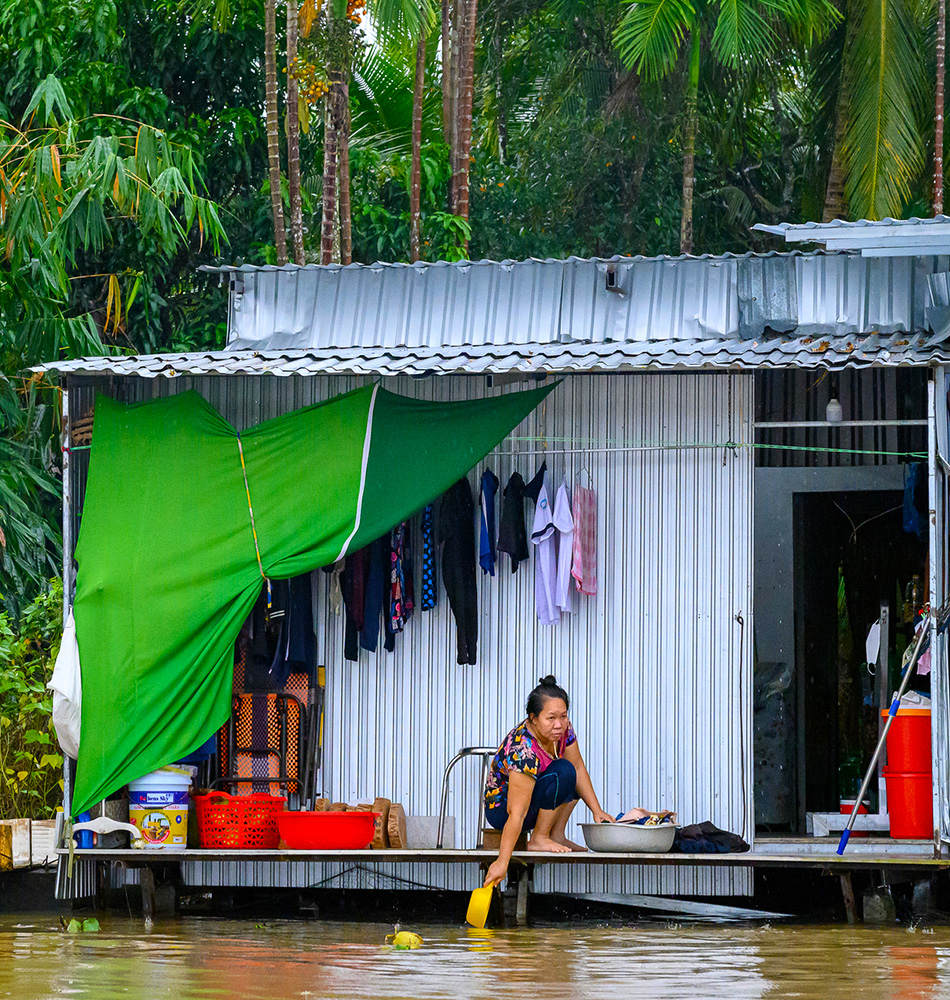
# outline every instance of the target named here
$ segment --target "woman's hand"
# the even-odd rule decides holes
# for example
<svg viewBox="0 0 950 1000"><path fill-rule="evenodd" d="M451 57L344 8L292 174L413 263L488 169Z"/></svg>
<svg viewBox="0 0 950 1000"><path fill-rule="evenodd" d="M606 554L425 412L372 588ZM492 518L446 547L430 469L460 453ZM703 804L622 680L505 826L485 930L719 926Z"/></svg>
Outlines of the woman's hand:
<svg viewBox="0 0 950 1000"><path fill-rule="evenodd" d="M599 823L606 822L611 823L615 822L614 817L600 809L592 810L593 820L594 823Z"/></svg>
<svg viewBox="0 0 950 1000"><path fill-rule="evenodd" d="M500 859L496 859L488 869L484 883L484 887L491 885L499 885L506 877L508 865Z"/></svg>

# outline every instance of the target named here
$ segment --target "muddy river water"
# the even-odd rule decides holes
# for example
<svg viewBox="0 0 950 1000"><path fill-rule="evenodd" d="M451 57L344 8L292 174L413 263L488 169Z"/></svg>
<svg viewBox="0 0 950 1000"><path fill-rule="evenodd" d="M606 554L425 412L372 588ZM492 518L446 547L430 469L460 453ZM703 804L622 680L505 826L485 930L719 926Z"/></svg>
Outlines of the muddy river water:
<svg viewBox="0 0 950 1000"><path fill-rule="evenodd" d="M567 998L745 998L792 997L839 1000L850 997L910 1000L950 996L950 928L889 928L828 926L652 924L635 927L536 928L531 930L477 931L447 925L413 926L426 939L422 950L398 953L382 946L390 927L381 924L286 921L247 922L192 918L157 923L147 934L141 921L104 915L100 934L66 935L55 917L0 916L0 996L28 1000L57 998L210 1000L219 997L271 1000L306 997L357 1000L469 998L548 1000Z"/></svg>

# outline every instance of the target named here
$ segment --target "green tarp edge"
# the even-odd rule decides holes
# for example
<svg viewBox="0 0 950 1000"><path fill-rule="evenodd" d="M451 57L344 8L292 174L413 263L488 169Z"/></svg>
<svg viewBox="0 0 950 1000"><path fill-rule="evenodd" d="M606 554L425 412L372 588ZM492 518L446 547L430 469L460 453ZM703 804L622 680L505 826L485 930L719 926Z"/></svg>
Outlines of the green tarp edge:
<svg viewBox="0 0 950 1000"><path fill-rule="evenodd" d="M133 779L190 753L220 728L230 713L234 640L260 592L263 572L276 579L308 572L374 540L442 493L504 439L556 385L482 399L447 403L413 400L371 385L271 420L239 433L193 391L146 403L123 404L102 396L97 400L91 458L76 557L78 568L74 607L83 684L81 739L71 811L75 816ZM261 561L257 557L248 504L249 490Z"/></svg>

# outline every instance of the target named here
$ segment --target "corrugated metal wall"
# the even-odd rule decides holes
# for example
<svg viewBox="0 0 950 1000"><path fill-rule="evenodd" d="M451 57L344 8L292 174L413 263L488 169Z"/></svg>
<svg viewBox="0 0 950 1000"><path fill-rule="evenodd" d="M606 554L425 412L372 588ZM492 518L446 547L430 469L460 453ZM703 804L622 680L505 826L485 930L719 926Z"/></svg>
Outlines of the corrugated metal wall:
<svg viewBox="0 0 950 1000"><path fill-rule="evenodd" d="M356 665L342 659L342 623L323 602L324 625L318 640L328 676L324 788L329 797L358 803L385 794L414 814L436 814L444 764L461 746L494 744L523 717L524 698L539 675L553 671L572 695L571 717L604 808L615 813L635 805L675 808L684 824L708 819L752 841L751 642L752 457L750 450L708 449L551 454L547 462L555 482L589 471L598 496L598 596L575 596L574 613L555 626L540 626L535 613L533 564L512 575L505 560L494 580L479 574L480 627L478 666L455 664L455 627L443 592L436 611L416 614L392 654L366 655ZM551 450L653 443L721 443L751 439L752 377L738 374L573 375L520 427L514 437L541 438ZM129 380L119 389L125 399L197 388L239 428L351 388L358 381L338 378L278 379L233 378ZM751 872L740 871L600 868L538 872L538 890L735 894L751 892ZM478 764L457 767L449 800L462 847L476 843ZM481 377L387 382L387 389L427 398L460 399L489 393ZM542 458L510 454L543 447L538 441L506 441L488 463L504 484L513 470L532 476ZM412 879L453 888L468 886L464 871L414 865ZM325 877L322 866L307 866L297 884L311 884ZM205 883L225 877L204 863L192 872ZM399 476L399 455L393 455L393 476Z"/></svg>

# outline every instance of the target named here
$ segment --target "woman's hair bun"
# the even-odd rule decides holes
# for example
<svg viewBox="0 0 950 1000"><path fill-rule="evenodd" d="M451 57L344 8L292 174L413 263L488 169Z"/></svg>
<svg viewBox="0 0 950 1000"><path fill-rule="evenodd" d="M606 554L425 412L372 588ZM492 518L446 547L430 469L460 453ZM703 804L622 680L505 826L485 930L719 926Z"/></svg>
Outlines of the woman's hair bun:
<svg viewBox="0 0 950 1000"><path fill-rule="evenodd" d="M537 686L528 696L526 710L528 716L537 716L542 710L545 703L552 698L561 699L569 709L569 699L567 693L558 683L554 675L549 674L540 678Z"/></svg>

